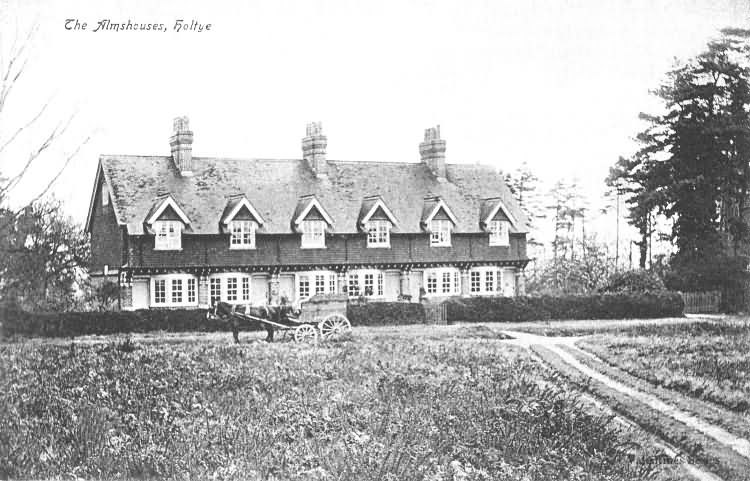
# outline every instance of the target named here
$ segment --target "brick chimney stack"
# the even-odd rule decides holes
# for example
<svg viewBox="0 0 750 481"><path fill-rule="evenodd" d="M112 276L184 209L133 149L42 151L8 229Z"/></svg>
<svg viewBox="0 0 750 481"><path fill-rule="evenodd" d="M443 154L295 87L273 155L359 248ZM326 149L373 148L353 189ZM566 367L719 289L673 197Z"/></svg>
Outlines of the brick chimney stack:
<svg viewBox="0 0 750 481"><path fill-rule="evenodd" d="M302 145L303 157L310 167L316 177L321 178L327 177L327 165L326 156L327 138L322 132L322 122L313 122L307 124L306 131L306 136L302 140Z"/></svg>
<svg viewBox="0 0 750 481"><path fill-rule="evenodd" d="M446 141L440 138L440 126L438 125L435 127L426 129L424 140L419 146L421 161L427 165L439 181L446 181L446 176L445 159Z"/></svg>
<svg viewBox="0 0 750 481"><path fill-rule="evenodd" d="M193 164L192 151L193 133L189 127L189 120L187 116L174 118L173 125L173 134L170 138L171 153L173 161L181 176L188 177L193 175Z"/></svg>

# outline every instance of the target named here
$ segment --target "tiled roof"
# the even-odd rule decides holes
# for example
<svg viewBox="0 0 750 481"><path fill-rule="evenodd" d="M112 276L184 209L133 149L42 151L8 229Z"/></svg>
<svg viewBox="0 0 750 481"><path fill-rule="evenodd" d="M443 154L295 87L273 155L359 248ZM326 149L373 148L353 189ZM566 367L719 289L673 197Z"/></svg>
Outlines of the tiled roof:
<svg viewBox="0 0 750 481"><path fill-rule="evenodd" d="M144 234L144 222L157 197L168 192L190 219L193 234L217 234L230 196L243 193L265 221L264 231L268 233L292 233L292 222L301 197L314 195L333 220L333 231L339 233L358 233L357 223L365 198L378 194L398 220L398 232L423 232L420 223L426 197L437 196L445 202L459 220L453 232L481 232L480 215L487 208L482 199L500 198L518 223L510 232L528 232L526 218L517 205L499 173L487 166L455 164L447 164L447 181L438 181L425 164L415 163L329 161L328 178L316 178L304 160L194 158L194 176L181 177L169 156L102 155L100 159L105 178L110 185L119 223L127 226L129 235Z"/></svg>

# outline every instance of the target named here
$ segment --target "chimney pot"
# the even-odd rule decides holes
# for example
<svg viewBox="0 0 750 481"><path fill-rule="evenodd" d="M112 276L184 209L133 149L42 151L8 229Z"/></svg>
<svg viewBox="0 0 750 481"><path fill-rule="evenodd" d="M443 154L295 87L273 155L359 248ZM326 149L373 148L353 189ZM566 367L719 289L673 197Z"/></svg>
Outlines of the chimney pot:
<svg viewBox="0 0 750 481"><path fill-rule="evenodd" d="M170 144L172 157L173 161L181 176L187 177L193 175L193 164L192 151L193 133L189 127L189 120L187 116L174 118L173 125L173 134L170 138Z"/></svg>
<svg viewBox="0 0 750 481"><path fill-rule="evenodd" d="M302 140L302 145L303 157L317 178L327 178L328 168L326 157L327 138L322 131L322 122L313 122L306 125L306 136Z"/></svg>
<svg viewBox="0 0 750 481"><path fill-rule="evenodd" d="M446 141L440 138L440 125L425 130L424 141L419 145L419 149L421 157L421 161L427 165L439 181L446 181L446 175L445 159Z"/></svg>

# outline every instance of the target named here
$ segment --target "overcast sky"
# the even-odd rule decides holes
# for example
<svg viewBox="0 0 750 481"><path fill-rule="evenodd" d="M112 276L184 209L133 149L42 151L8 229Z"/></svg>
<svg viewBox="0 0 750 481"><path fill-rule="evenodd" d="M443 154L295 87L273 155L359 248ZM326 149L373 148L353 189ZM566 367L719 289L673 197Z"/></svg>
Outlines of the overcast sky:
<svg viewBox="0 0 750 481"><path fill-rule="evenodd" d="M306 122L322 120L331 160L419 161L418 146L425 128L438 124L447 143L447 162L489 164L510 171L524 160L549 183L561 177L579 177L592 197L599 194L609 165L634 149L631 138L639 127L637 113L657 107L649 94L675 60L696 54L724 26L750 26L750 4L747 0L519 1L345 1L341 0L259 1L82 1L0 0L2 50L8 52L14 30L23 31L36 20L39 25L28 68L0 124L0 141L50 97L53 103L40 130L76 111L76 119L61 144L40 160L31 182L13 194L17 201L34 193L82 138L94 135L53 189L76 219L84 221L99 154L105 153L167 155L173 116L188 115L195 135L194 154L200 156L299 158ZM8 175L18 169L41 132L31 131L1 163L0 171ZM166 32L92 31L101 20L165 24ZM211 25L208 31L172 31L177 19ZM87 23L87 30L65 30L67 18Z"/></svg>

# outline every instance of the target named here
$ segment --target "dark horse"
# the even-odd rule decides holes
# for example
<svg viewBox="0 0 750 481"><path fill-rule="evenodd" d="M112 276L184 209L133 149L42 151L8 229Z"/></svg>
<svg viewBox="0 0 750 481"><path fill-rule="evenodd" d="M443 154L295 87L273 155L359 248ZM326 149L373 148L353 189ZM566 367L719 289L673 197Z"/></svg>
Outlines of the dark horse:
<svg viewBox="0 0 750 481"><path fill-rule="evenodd" d="M278 306L266 305L268 306L252 306L234 305L221 301L213 303L212 310L212 314L217 317L228 320L231 324L234 341L239 344L239 339L238 334L241 323L245 320L241 317L234 314L240 313L255 317L269 320L278 323L283 323L287 315L292 312L291 306L282 305ZM267 334L266 341L272 343L274 334L274 326L268 323L264 323L257 321L253 323L258 327L259 323L266 330Z"/></svg>

